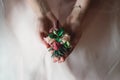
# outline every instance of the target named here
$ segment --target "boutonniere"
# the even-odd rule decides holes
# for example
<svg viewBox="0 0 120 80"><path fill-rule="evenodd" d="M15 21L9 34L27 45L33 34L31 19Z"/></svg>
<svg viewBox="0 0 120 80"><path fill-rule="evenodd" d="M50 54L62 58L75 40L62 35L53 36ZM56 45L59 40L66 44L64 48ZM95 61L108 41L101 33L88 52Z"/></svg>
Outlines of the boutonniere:
<svg viewBox="0 0 120 80"><path fill-rule="evenodd" d="M58 28L60 29L54 30L48 34L48 36L43 39L50 45L48 52L49 51L51 51L53 53L52 56L53 57L61 57L65 55L70 51L72 47L70 43L70 35L66 32L65 32L63 28Z"/></svg>

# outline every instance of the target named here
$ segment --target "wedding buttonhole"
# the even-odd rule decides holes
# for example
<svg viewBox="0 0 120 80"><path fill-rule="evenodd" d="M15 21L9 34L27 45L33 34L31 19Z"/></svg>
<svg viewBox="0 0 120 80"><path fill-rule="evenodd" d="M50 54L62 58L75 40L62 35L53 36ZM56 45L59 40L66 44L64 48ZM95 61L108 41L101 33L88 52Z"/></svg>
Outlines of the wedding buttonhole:
<svg viewBox="0 0 120 80"><path fill-rule="evenodd" d="M65 32L63 28L58 28L60 29L54 30L48 34L48 36L43 39L51 46L48 48L49 53L50 52L52 52L52 57L63 57L61 56L67 55L67 54L71 49L72 47L70 43L71 38L70 40L70 35L66 32Z"/></svg>

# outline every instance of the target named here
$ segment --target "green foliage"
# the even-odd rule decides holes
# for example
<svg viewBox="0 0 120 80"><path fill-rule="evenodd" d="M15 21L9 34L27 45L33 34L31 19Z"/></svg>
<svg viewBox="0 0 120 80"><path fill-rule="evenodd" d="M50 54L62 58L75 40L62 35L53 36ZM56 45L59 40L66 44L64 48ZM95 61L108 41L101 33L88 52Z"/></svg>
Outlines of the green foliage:
<svg viewBox="0 0 120 80"><path fill-rule="evenodd" d="M59 50L55 50L52 55L52 57L60 57L65 55L65 53L66 55L69 50L70 52L71 45L70 47L70 42L68 41L64 42L66 43L61 44L61 48L60 46ZM61 28L56 31L55 29L52 33L48 34L49 37L54 39L58 42L62 42L61 38L64 34L64 29L62 28ZM50 48L49 51L54 49Z"/></svg>

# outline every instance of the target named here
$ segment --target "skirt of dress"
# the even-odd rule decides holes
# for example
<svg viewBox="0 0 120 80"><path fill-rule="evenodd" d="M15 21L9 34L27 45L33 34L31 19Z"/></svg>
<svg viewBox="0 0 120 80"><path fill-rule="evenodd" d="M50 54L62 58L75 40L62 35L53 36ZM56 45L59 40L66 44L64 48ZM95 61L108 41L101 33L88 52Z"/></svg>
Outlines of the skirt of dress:
<svg viewBox="0 0 120 80"><path fill-rule="evenodd" d="M119 21L120 17L120 4L119 6L120 1L118 0L94 0L91 4L90 9L88 10L86 15L82 24L82 29L83 33L81 38L79 42L71 54L64 63L58 64L60 63L53 63L52 61L51 54L49 54L47 50L44 46L39 40L39 34L37 24L37 22L34 14L30 8L26 3L21 0L11 0L10 2L6 0L2 1L4 2L0 2L0 56L0 80L119 80L120 78L120 50L119 52L120 44L120 25ZM61 9L65 11L62 11L61 15L68 13L63 9ZM64 7L66 3L67 2L63 1L63 7L64 9ZM54 2L55 4L55 0L50 0ZM50 5L52 4L51 2ZM53 5L56 6L58 5Z"/></svg>

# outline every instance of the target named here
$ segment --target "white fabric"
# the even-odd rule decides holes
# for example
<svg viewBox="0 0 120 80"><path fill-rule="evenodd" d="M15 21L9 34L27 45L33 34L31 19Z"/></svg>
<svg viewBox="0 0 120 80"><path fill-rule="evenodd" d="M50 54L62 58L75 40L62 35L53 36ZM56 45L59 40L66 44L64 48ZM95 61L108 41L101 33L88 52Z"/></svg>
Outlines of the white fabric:
<svg viewBox="0 0 120 80"><path fill-rule="evenodd" d="M1 0L0 5L0 57L0 80L120 80L120 26L120 22L119 24L120 16L120 1L118 0L94 0L91 4L90 8L84 18L84 20L81 28L83 32L81 39L78 44L74 50L68 58L65 63L60 64L52 62L50 55L47 51L45 47L41 44L39 40L38 29L36 26L36 21L33 13L26 3L21 0L3 0L4 4L3 5ZM66 6L67 3L69 7L73 5L74 1L70 3L69 0L63 1L65 0L63 0L61 10L61 14L59 15L65 15L60 18L61 22L63 20L70 10L71 9ZM53 8L53 13L56 9L56 15L58 15L57 8L58 4L60 0L48 0L52 3L48 4ZM5 18L2 16L6 16Z"/></svg>

